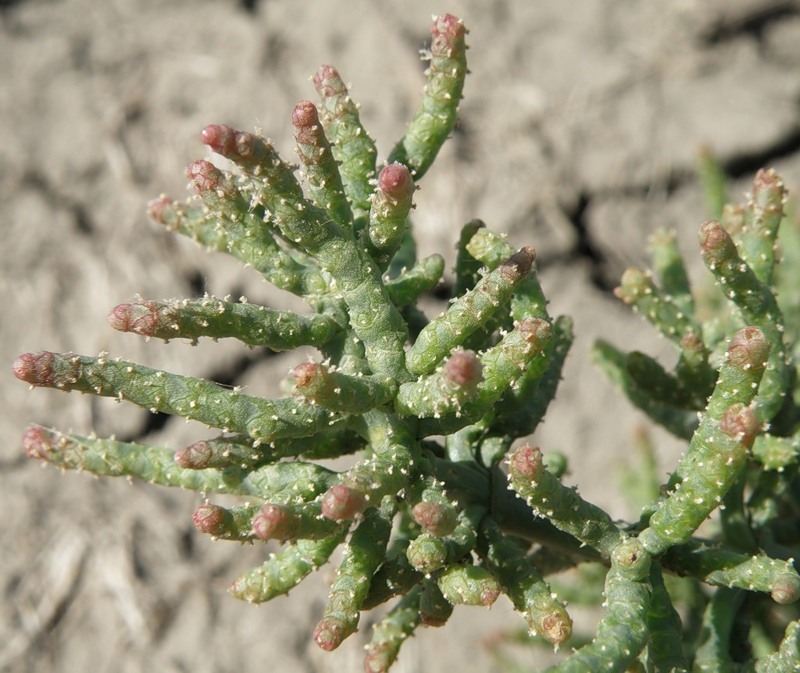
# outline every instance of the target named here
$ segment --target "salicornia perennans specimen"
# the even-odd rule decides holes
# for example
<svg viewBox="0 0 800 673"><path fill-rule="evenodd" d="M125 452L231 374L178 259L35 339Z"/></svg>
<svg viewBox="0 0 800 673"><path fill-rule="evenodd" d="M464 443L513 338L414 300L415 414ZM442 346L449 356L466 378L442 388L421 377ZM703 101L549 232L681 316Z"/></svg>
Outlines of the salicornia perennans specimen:
<svg viewBox="0 0 800 673"><path fill-rule="evenodd" d="M320 357L292 369L293 394L274 400L110 357L40 352L19 356L14 375L31 384L127 400L144 408L202 422L220 433L177 451L32 427L23 438L27 454L63 467L112 476L125 475L209 494L241 495L241 505L202 504L193 515L196 528L217 538L252 542L277 540L284 548L233 582L231 593L255 604L283 595L345 545L314 640L329 651L358 629L361 612L398 598L374 631L364 664L369 672L387 670L417 626L443 626L456 605L489 605L505 593L532 631L556 646L570 642L573 620L545 577L583 563L605 566L605 613L592 640L557 666L562 671L701 670L754 666L757 671L797 671L800 581L793 557L800 551L797 354L797 265L781 264L776 245L786 195L774 172L759 172L749 204L724 210L721 220L700 227L701 255L724 294L713 320L701 315L673 236L663 232L652 239L653 274L628 270L617 292L678 347L677 363L672 372L643 353L625 353L604 342L594 348L598 363L641 409L687 442L687 451L664 487L633 524L617 521L562 482L563 463L523 440L535 430L553 397L572 338L569 318L551 318L536 273L534 248L516 249L477 220L465 225L458 244L454 295L447 311L429 320L415 304L440 281L445 267L440 255L418 260L410 222L413 194L454 125L466 73L465 27L452 15L435 18L425 91L417 113L383 165L337 70L324 65L313 78L321 103L300 102L291 115L302 179L263 137L218 124L206 127L201 140L237 168L229 173L206 161L194 161L186 170L196 198L182 204L162 196L148 207L153 220L250 266L276 287L306 299L306 315L209 297L121 304L108 315L112 328L167 339L229 338L275 351L314 346ZM690 611L703 634L684 633L676 608L683 580L697 589ZM731 641L731 629L758 619L765 636L752 649ZM349 469L338 473L314 461L349 454L358 457ZM720 525L697 530L719 508Z"/></svg>

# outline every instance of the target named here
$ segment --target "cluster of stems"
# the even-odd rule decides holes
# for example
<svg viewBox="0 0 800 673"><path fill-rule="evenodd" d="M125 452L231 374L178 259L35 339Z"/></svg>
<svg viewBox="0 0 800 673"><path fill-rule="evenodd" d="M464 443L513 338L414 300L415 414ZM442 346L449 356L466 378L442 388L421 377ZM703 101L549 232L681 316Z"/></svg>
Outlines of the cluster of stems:
<svg viewBox="0 0 800 673"><path fill-rule="evenodd" d="M290 396L268 400L208 381L158 370L107 355L40 352L18 356L13 373L28 384L126 400L149 410L187 418L216 429L215 435L186 447L163 448L31 427L23 437L26 455L67 468L191 489L205 496L192 517L197 530L218 539L281 544L281 549L234 581L230 593L254 604L285 594L344 546L313 640L330 651L357 631L362 612L394 600L366 647L365 671L387 671L417 627L442 627L456 608L490 605L505 594L534 638L569 651L573 622L550 577L564 570L603 567L604 615L589 642L564 658L557 671L720 670L795 671L798 657L800 579L794 559L800 549L799 444L794 332L776 289L784 279L776 246L785 197L780 179L770 171L758 173L750 203L700 228L701 254L725 296L714 321L700 317L674 237L663 233L652 240L655 273L628 270L617 293L677 345L679 360L672 371L642 353L623 353L607 343L596 344L596 359L639 408L687 442L686 452L665 484L649 473L656 494L635 522L616 521L563 482L564 461L529 442L554 396L572 338L570 319L550 316L536 273L534 248L516 249L478 220L465 224L459 240L451 303L432 319L417 308L418 299L442 282L444 263L439 254L418 260L410 222L414 193L454 125L467 69L464 25L450 14L434 18L426 85L419 108L404 134L383 163L338 72L323 65L313 79L320 102L300 101L290 115L300 168L287 163L264 137L218 124L204 128L201 140L236 168L229 172L201 159L186 170L195 196L184 204L162 196L149 204L151 219L212 249L234 256L275 286L305 299L309 310L302 314L213 297L120 304L109 313L109 325L118 330L163 339L229 338L277 352L312 346L319 356L292 369ZM762 625L745 648L732 635L745 621ZM676 610L688 581L696 594L684 623ZM354 455L351 468L337 473L318 461ZM241 496L240 504L224 507L212 501L215 493Z"/></svg>

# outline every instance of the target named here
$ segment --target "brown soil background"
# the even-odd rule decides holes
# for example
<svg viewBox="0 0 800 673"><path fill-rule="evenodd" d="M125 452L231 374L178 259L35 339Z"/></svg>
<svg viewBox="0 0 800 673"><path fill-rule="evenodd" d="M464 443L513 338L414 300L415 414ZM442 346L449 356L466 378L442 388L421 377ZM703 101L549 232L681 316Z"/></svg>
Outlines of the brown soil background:
<svg viewBox="0 0 800 673"><path fill-rule="evenodd" d="M145 202L162 192L184 197L183 165L206 154L197 134L210 121L260 129L291 157L289 114L295 101L316 96L308 79L321 62L335 63L362 105L362 119L385 154L415 108L423 78L416 52L425 45L431 12L453 11L470 27L470 69L458 131L420 187L416 220L423 254L442 250L451 262L459 226L477 216L518 244L534 244L552 312L572 314L578 335L559 396L536 440L545 448L559 448L571 456L571 482L618 517L633 517L613 475L630 453L632 432L642 420L588 362L587 349L597 336L672 358L668 346L609 294L624 266L644 263L644 240L657 227L676 227L688 257L695 261L696 231L707 212L693 172L699 147L710 145L730 175L738 199L758 166L775 165L791 188L800 189L800 3L775 0L679 0L669 3L587 0L580 3L502 1L403 2L116 0L0 1L0 242L1 359L7 370L16 354L34 350L108 352L153 366L245 385L254 394L276 395L276 384L298 356L265 357L231 343L165 346L111 331L104 318L109 309L139 293L147 298L229 294L280 307L294 305L235 263L161 231L144 217ZM360 671L361 649L374 616L364 615L361 632L331 656L317 651L309 636L324 604L330 566L308 580L289 597L257 609L226 596L225 587L246 567L258 564L270 549L212 542L194 532L189 518L201 496L42 469L20 456L19 437L30 422L177 447L204 434L204 429L172 420L159 428L145 412L98 400L26 388L8 374L0 378L2 400L0 592L0 671L136 672ZM504 630L522 625L503 599L488 612L461 608L444 630L426 630L406 645L395 671L499 671L484 643ZM666 471L679 447L657 431L654 435ZM517 655L531 670L547 663L549 653L527 649Z"/></svg>

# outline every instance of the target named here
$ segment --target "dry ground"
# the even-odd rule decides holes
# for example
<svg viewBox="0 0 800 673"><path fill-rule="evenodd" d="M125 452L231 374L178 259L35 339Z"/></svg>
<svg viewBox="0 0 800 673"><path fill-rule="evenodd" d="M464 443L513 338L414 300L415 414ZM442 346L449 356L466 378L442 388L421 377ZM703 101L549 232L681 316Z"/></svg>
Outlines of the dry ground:
<svg viewBox="0 0 800 673"><path fill-rule="evenodd" d="M386 152L416 105L422 75L416 53L425 43L431 12L459 13L470 28L471 70L459 130L421 187L416 218L423 254L441 250L451 259L459 226L475 216L538 251L542 280L554 313L572 314L578 335L562 390L536 441L572 457L572 482L619 517L633 515L616 492L614 468L624 462L639 418L587 362L587 348L598 335L629 347L669 353L653 334L609 294L624 266L643 262L643 241L658 226L676 227L687 254L694 256L696 227L707 216L693 172L699 147L707 144L720 157L739 195L756 168L767 163L781 170L790 188L800 189L800 2L773 0L679 0L669 3L587 0L580 3L466 0L389 2L146 0L7 0L0 2L0 246L0 358L7 370L15 354L39 349L110 353L173 370L242 384L268 395L293 359L261 356L231 344L165 346L112 332L104 320L107 310L137 293L153 298L195 295L205 290L283 306L287 302L237 265L170 236L145 220L144 203L161 192L184 195L183 165L205 153L197 132L210 121L261 129L289 153L288 114L296 100L315 96L308 78L323 61L336 64L362 104L362 119ZM31 421L178 446L202 432L181 422L155 423L146 413L78 396L28 390L6 373L0 379L4 412L0 420L0 503L4 513L0 536L0 672L167 672L358 671L363 633L330 656L317 651L308 637L325 601L325 569L285 599L257 609L226 596L225 587L242 569L263 559L265 548L215 544L195 533L189 518L200 496L46 470L20 457L19 436ZM484 641L519 622L502 600L488 613L464 609L444 631L427 631L407 645L396 671L498 671ZM655 433L665 468L674 460L675 444ZM547 657L538 652L521 655L532 668Z"/></svg>

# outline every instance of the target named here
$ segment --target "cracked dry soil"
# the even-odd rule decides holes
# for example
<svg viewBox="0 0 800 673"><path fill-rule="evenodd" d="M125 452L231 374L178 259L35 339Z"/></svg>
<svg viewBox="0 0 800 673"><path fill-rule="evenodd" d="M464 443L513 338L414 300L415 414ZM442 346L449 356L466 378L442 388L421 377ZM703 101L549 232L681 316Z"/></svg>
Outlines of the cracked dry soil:
<svg viewBox="0 0 800 673"><path fill-rule="evenodd" d="M655 334L609 295L625 265L644 263L644 240L656 227L676 227L686 254L694 260L697 227L707 217L693 171L700 146L710 146L730 176L738 199L758 166L774 165L794 191L800 190L800 2L776 0L683 0L667 3L586 0L580 3L453 0L446 6L415 0L404 3L305 1L301 6L281 0L195 1L6 0L0 3L0 205L0 289L4 309L0 340L3 363L28 350L108 351L142 363L246 386L255 394L276 395L275 383L298 356L266 356L229 343L167 346L112 332L104 320L108 309L138 293L149 298L231 294L279 307L295 306L234 263L156 229L144 216L145 202L162 192L184 197L183 165L205 153L197 134L209 122L261 128L290 157L289 112L296 101L315 96L307 77L324 61L336 64L362 105L362 118L385 153L415 108L423 78L416 52L425 45L430 12L454 11L469 25L471 71L458 130L418 192L416 217L422 254L443 250L451 263L458 228L477 216L521 245L534 244L551 310L574 316L577 336L560 394L535 440L571 456L571 481L618 517L633 515L614 490L612 469L623 462L640 419L587 362L587 348L597 336L652 352ZM364 616L361 632L331 656L316 651L309 634L322 609L330 568L323 569L286 598L257 609L226 596L226 585L247 566L257 564L270 549L215 543L194 532L189 518L200 496L44 469L20 457L19 437L30 422L174 446L203 436L203 429L101 400L26 389L8 374L0 378L5 413L0 418L3 525L0 549L0 670L12 672L256 671L271 666L285 673L360 669L361 647L373 616ZM405 646L395 671L499 671L488 646L499 634L522 625L503 600L489 612L463 608L443 631L426 630ZM527 648L516 653L531 669L547 664L549 653ZM655 432L665 470L679 447Z"/></svg>

